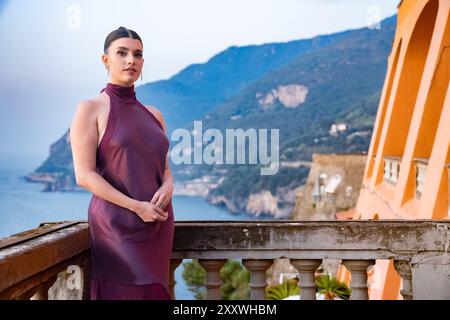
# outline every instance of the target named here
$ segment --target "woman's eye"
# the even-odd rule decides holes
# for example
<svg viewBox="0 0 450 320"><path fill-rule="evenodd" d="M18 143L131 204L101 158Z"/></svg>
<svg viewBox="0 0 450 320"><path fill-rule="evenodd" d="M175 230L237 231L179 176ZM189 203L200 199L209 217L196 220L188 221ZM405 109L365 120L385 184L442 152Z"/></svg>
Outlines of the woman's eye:
<svg viewBox="0 0 450 320"><path fill-rule="evenodd" d="M118 54L122 56L127 55L123 52L118 52Z"/></svg>
<svg viewBox="0 0 450 320"><path fill-rule="evenodd" d="M136 57L141 58L142 56L143 55L139 53L135 55Z"/></svg>

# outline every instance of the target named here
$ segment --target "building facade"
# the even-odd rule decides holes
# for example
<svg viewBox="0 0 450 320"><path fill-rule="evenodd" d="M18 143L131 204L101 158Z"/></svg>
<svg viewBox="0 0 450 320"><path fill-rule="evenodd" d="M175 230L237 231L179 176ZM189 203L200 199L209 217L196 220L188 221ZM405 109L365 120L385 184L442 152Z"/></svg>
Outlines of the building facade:
<svg viewBox="0 0 450 320"><path fill-rule="evenodd" d="M450 0L402 0L398 6L397 29L391 53L388 60L388 67L366 163L362 185L353 219L448 219L450 214L450 154L449 150L450 136L450 91L449 87L450 71ZM371 299L399 299L400 280L390 261L378 261L372 272L369 291ZM340 274L340 278L345 278L345 272Z"/></svg>

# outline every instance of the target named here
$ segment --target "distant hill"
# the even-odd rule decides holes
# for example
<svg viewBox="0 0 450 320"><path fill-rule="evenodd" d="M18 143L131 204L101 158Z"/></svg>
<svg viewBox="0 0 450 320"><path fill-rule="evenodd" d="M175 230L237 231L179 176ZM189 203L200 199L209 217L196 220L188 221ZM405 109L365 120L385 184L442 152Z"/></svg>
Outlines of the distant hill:
<svg viewBox="0 0 450 320"><path fill-rule="evenodd" d="M203 130L210 128L217 128L223 131L227 128L278 128L280 132L280 162L311 161L312 153L365 153L370 143L374 119L376 114L387 65L387 58L390 52L395 31L395 17L381 21L382 30L359 29L346 32L339 40L312 53L303 54L290 63L268 74L246 87L241 93L207 115L203 119ZM258 169L248 166L228 165L222 183L216 188L210 191L208 198L212 203L222 203L234 211L248 211L250 196L265 190L271 191L266 197L257 201L270 203L265 213L287 216L291 207L290 200L282 201L286 192L303 184L309 171L295 166L282 167L276 176L261 176ZM207 166L193 168L194 173L199 170L206 174L214 174L215 167ZM255 213L264 213L263 208ZM275 209L274 201L279 207Z"/></svg>
<svg viewBox="0 0 450 320"><path fill-rule="evenodd" d="M240 93L247 85L282 67L287 65L303 54L313 53L327 46L338 43L342 39L346 37L347 32L341 32L336 34L319 36L310 39L290 41L283 43L273 43L238 47L233 46L214 56L205 63L199 64L192 64L169 79L150 83L137 87L136 92L141 102L157 106L163 113L169 131L180 126L187 125L196 119L200 118Z"/></svg>
<svg viewBox="0 0 450 320"><path fill-rule="evenodd" d="M24 177L26 181L46 184L45 185L44 191L71 191L80 189L76 184L73 163L72 154L70 146L70 142L69 129L63 136L50 146L49 157L36 169L31 173Z"/></svg>
<svg viewBox="0 0 450 320"><path fill-rule="evenodd" d="M386 72L387 60L391 47L395 30L395 18L389 18L381 22L382 30L359 29L340 34L339 40L312 53L301 54L298 58L286 65L265 75L245 88L242 92L208 114L203 120L203 128L280 128L280 141L285 145L294 145L298 142L304 143L312 138L324 138L314 147L323 146L330 147L329 140L340 152L343 146L330 138L329 131L333 123L346 122L349 127L344 135L347 136L356 130L370 130L377 110L379 97ZM300 150L294 158L311 159L311 153ZM283 105L283 93L285 101L299 102L297 106ZM282 97L272 98L278 94ZM303 102L301 96L305 95Z"/></svg>

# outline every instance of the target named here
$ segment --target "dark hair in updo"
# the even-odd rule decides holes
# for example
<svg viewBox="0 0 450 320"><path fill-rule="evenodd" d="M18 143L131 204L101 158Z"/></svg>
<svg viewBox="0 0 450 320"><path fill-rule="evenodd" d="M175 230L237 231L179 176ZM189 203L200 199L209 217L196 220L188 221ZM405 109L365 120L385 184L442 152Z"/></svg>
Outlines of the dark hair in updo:
<svg viewBox="0 0 450 320"><path fill-rule="evenodd" d="M108 49L113 41L114 41L121 38L130 38L139 40L143 46L142 40L139 35L134 31L121 26L119 28L113 31L106 37L104 45L104 53L106 54Z"/></svg>

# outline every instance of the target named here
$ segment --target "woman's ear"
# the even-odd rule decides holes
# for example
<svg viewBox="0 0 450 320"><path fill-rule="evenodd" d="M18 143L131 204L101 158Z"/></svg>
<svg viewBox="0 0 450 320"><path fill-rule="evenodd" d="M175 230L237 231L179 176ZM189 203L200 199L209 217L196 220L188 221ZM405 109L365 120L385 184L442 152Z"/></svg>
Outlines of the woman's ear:
<svg viewBox="0 0 450 320"><path fill-rule="evenodd" d="M101 58L101 59L104 64L107 70L109 68L108 57L106 54L103 54Z"/></svg>

